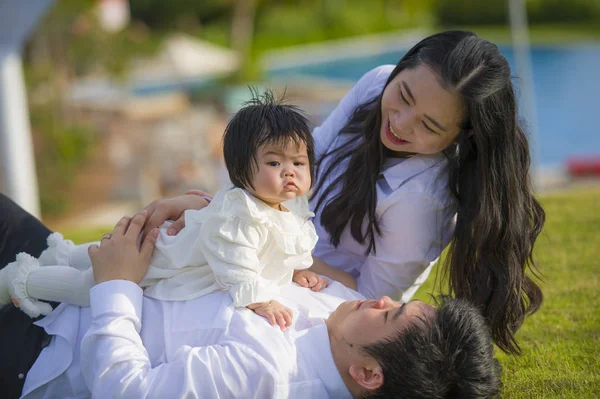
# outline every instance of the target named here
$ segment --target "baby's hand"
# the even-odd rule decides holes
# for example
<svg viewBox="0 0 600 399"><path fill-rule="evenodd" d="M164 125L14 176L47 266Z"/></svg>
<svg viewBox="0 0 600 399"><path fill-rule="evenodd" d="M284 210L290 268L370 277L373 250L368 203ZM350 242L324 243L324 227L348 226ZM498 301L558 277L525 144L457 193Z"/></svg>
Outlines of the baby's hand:
<svg viewBox="0 0 600 399"><path fill-rule="evenodd" d="M287 327L291 326L293 311L274 300L268 302L256 303L247 306L247 308L253 310L258 315L267 319L272 326L279 325L282 331L286 331Z"/></svg>
<svg viewBox="0 0 600 399"><path fill-rule="evenodd" d="M314 292L318 292L325 288L329 285L329 281L326 279L311 271L307 270L294 270L293 281L296 283L304 287L309 288Z"/></svg>

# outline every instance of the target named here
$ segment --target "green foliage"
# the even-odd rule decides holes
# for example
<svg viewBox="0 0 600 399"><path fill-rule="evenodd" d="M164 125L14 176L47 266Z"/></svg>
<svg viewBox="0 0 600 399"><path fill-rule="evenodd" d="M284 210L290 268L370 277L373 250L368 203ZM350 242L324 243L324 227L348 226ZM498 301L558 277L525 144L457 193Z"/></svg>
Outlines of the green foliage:
<svg viewBox="0 0 600 399"><path fill-rule="evenodd" d="M527 4L529 15L529 21L532 23L572 23L576 22L585 23L593 23L600 24L600 1L596 0L571 0L567 1L561 0L529 0Z"/></svg>
<svg viewBox="0 0 600 399"><path fill-rule="evenodd" d="M590 41L592 42L600 40L600 24L597 26L574 24L549 24L530 26L529 33L530 39L533 45L543 44L556 45ZM494 25L470 25L468 26L459 26L458 28L469 30L490 41L497 44L512 44L512 39L509 26L505 25L496 26Z"/></svg>
<svg viewBox="0 0 600 399"><path fill-rule="evenodd" d="M94 140L93 131L80 125L67 123L56 117L55 104L47 104L40 106L32 106L31 111L31 120L33 133L36 144L36 164L42 213L47 216L59 214L66 210L71 200L69 190L76 175L77 170L88 156Z"/></svg>
<svg viewBox="0 0 600 399"><path fill-rule="evenodd" d="M544 293L544 302L539 312L529 317L516 336L523 350L523 356L510 356L497 352L503 368L504 398L600 398L600 275L598 275L600 215L597 211L600 197L600 189L596 188L574 191L543 197L541 201L547 215L547 223L535 247L535 257L543 276L542 288ZM439 292L434 286L434 278L430 278L421 288L416 296L424 301L429 299L428 293Z"/></svg>
<svg viewBox="0 0 600 399"><path fill-rule="evenodd" d="M284 47L346 38L356 36L388 32L431 25L429 9L432 0L419 1L409 0L401 2L389 0L374 0L367 2L360 0L318 0L314 1L294 2L287 1L265 4L257 10L255 33L251 51L251 61L241 75L242 79L251 80L260 78L258 59L264 51Z"/></svg>
<svg viewBox="0 0 600 399"><path fill-rule="evenodd" d="M211 23L228 17L236 0L171 0L167 1L161 0L130 0L130 9L132 18L142 22L149 27L154 29L165 30L171 29L182 25Z"/></svg>
<svg viewBox="0 0 600 399"><path fill-rule="evenodd" d="M459 2L450 0L438 0L435 11L438 22L444 26L472 24L490 25L491 24L506 24L508 12L506 0L490 0L486 1L476 0L464 0Z"/></svg>
<svg viewBox="0 0 600 399"><path fill-rule="evenodd" d="M141 27L135 24L123 31L116 33L105 32L99 26L92 7L96 2L89 0L62 0L54 5L40 23L25 51L25 73L29 92L31 121L36 153L36 162L42 213L47 216L60 214L67 210L71 200L69 190L75 177L91 151L95 135L93 129L70 120L64 98L74 78L85 75L93 71L103 71L113 76L119 76L125 73L129 60L135 55L152 53L158 46L159 40Z"/></svg>
<svg viewBox="0 0 600 399"><path fill-rule="evenodd" d="M85 27L68 38L67 55L73 74L77 76L85 76L89 71L102 70L112 76L121 77L126 74L129 63L134 56L145 56L154 54L160 44L160 36L149 31L142 26L135 24L119 32L106 32L100 28L95 18L88 17L85 22Z"/></svg>
<svg viewBox="0 0 600 399"><path fill-rule="evenodd" d="M395 30L414 27L431 25L431 9L435 0L406 0L399 2L395 0L256 0L256 6L254 34L250 51L251 62L247 64L241 76L242 80L258 78L260 73L257 59L262 52L270 49ZM162 32L176 28L193 34L198 37L226 47L231 46L232 18L236 4L241 0L200 1L190 2L179 0L172 2L165 2L161 0L131 0L131 13L134 20ZM190 20L196 23L181 23Z"/></svg>
<svg viewBox="0 0 600 399"><path fill-rule="evenodd" d="M356 0L331 0L290 4L285 2L270 5L259 10L256 25L256 45L257 49L273 48L305 43L314 42L389 31L417 26L427 21L427 15L425 6L420 7L413 1L401 2L380 0L367 2Z"/></svg>
<svg viewBox="0 0 600 399"><path fill-rule="evenodd" d="M438 22L443 26L466 25L495 25L508 23L508 0L464 0L460 1L448 0L437 0L434 10ZM529 0L526 1L529 21L534 24L539 23L582 23L587 24L600 23L600 2L596 0Z"/></svg>

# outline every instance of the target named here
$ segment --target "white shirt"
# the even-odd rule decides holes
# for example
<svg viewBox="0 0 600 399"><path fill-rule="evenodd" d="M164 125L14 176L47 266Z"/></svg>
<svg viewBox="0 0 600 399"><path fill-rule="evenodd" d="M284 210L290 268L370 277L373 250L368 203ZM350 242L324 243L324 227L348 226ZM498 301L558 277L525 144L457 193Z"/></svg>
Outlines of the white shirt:
<svg viewBox="0 0 600 399"><path fill-rule="evenodd" d="M320 223L322 207L316 214L314 222L319 238L314 255L331 265L356 276L359 292L370 299L386 295L407 301L427 277L434 263L450 240L454 229L455 202L448 188L447 163L443 154L430 155L417 155L404 159L388 159L377 185L377 199L376 212L383 235L376 238L376 254L365 255L366 246L359 243L352 237L348 226L343 233L337 248L330 243L330 236ZM339 136L340 130L345 126L357 106L380 95L394 66L384 65L370 71L362 77L320 127L313 131L317 159L344 143L348 136ZM341 162L322 187L328 187L335 178L345 171L346 163ZM324 173L333 159L328 156L322 164L320 173ZM317 192L310 205L313 212L320 197ZM324 203L329 202L335 193L331 193Z"/></svg>
<svg viewBox="0 0 600 399"><path fill-rule="evenodd" d="M112 281L95 286L91 292L91 309L62 304L52 313L37 323L54 336L49 346L44 349L27 376L23 393L25 398L83 398L92 396L100 398L126 397L133 398L155 397L160 398L214 398L227 397L264 398L351 398L350 394L335 366L331 351L327 329L323 321L343 300L364 299L361 295L335 282L320 294L290 283L277 299L294 311L293 325L284 333L247 309L235 309L227 292L218 291L193 300L180 302L161 301L142 296L142 290L135 284L125 281ZM81 355L78 349L81 340Z"/></svg>
<svg viewBox="0 0 600 399"><path fill-rule="evenodd" d="M306 269L312 265L312 251L318 239L314 226L309 218L315 215L309 210L307 197L298 198L294 203L294 211L278 211L239 188L220 190L207 208L185 211L185 227L175 236L169 236L166 232L168 224L163 225L148 271L140 284L145 290L145 295L161 300L189 300L223 288L229 290L235 306L244 307L250 304L271 300L281 287L291 282L294 269Z"/></svg>

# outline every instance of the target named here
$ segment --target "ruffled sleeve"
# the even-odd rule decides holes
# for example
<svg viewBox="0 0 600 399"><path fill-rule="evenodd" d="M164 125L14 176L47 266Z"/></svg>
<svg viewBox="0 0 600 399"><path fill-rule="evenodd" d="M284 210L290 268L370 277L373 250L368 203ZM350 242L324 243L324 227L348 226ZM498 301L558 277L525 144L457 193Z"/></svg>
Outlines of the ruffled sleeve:
<svg viewBox="0 0 600 399"><path fill-rule="evenodd" d="M199 241L206 259L214 274L217 284L221 287L229 290L236 307L244 307L250 304L271 300L279 290L276 284L267 280L259 275L263 267L259 260L258 253L265 244L268 232L265 227L260 224L251 223L235 215L222 213L211 218L204 223L200 231L201 238Z"/></svg>

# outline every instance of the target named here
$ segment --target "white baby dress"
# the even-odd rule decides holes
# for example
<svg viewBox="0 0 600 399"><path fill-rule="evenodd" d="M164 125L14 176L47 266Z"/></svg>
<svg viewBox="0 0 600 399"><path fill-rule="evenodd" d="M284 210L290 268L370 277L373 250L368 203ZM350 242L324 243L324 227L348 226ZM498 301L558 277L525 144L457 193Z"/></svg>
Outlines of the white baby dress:
<svg viewBox="0 0 600 399"><path fill-rule="evenodd" d="M294 269L306 269L312 265L312 252L318 239L313 223L308 219L315 215L310 211L306 196L293 200L293 211L278 211L238 187L219 191L207 208L199 210L189 210L185 212L185 227L175 236L166 235L167 223L162 226L149 270L140 284L145 290L145 295L162 300L189 300L219 289L228 289L236 306L246 306L253 303L268 301L279 292L280 287L289 283L292 279Z"/></svg>

